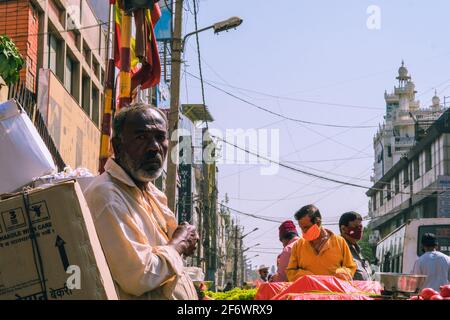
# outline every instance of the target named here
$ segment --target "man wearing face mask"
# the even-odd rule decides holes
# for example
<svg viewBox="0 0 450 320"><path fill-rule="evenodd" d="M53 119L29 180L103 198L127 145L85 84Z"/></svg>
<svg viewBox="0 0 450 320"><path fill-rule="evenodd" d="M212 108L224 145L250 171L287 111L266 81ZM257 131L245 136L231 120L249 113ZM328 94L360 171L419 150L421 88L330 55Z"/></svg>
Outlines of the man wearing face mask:
<svg viewBox="0 0 450 320"><path fill-rule="evenodd" d="M354 260L357 266L356 271L353 278L355 280L362 280L364 281L371 280L372 271L369 263L364 258L361 253L361 249L357 243L362 239L362 233L363 229L362 222L362 216L355 212L346 212L340 217L339 224L341 235L346 241L349 247L352 254Z"/></svg>
<svg viewBox="0 0 450 320"><path fill-rule="evenodd" d="M329 230L321 227L321 215L319 209L313 205L306 205L296 212L295 217L302 231L302 238L296 241L293 247L289 263L286 271L288 280L292 282L305 275L331 275L346 280L351 280L356 270L356 265L345 239Z"/></svg>
<svg viewBox="0 0 450 320"><path fill-rule="evenodd" d="M168 150L167 120L164 114L159 110L143 104L136 104L121 110L114 116L112 141L115 157L107 160L104 173L96 177L86 190L86 199L91 212L99 239L121 299L198 299L194 285L184 268L183 256L189 256L194 253L198 237L195 227L186 223L178 224L174 215L167 206L167 200L164 194L153 185L153 181L161 174Z"/></svg>

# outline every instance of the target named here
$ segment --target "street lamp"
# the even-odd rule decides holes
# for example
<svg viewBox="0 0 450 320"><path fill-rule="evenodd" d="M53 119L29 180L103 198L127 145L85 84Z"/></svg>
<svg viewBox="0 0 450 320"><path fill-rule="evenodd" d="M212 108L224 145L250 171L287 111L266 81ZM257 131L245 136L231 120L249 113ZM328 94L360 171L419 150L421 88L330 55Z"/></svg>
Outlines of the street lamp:
<svg viewBox="0 0 450 320"><path fill-rule="evenodd" d="M245 252L250 249L260 245L260 243L258 243L254 245L243 250L242 252Z"/></svg>
<svg viewBox="0 0 450 320"><path fill-rule="evenodd" d="M181 51L184 52L184 49L187 38L193 35L210 29L214 29L214 33L217 34L221 32L231 30L229 29L237 28L243 21L241 18L237 17L232 17L228 19L198 30L187 34L184 37L182 41Z"/></svg>
<svg viewBox="0 0 450 320"><path fill-rule="evenodd" d="M244 235L240 237L241 240L248 235L260 229L257 227L255 228L251 231Z"/></svg>
<svg viewBox="0 0 450 320"><path fill-rule="evenodd" d="M181 65L181 54L184 50L184 48L187 38L192 35L212 28L216 34L239 26L244 21L237 17L233 17L221 22L216 23L208 27L186 34L182 39L182 28L183 4L184 0L179 0L175 2L174 27L172 39L172 47L171 70L172 76L170 90L170 110L168 122L169 122L169 138L178 129L180 93ZM175 160L170 157L167 163L166 195L168 202L168 207L174 212L176 212L176 204L177 178L178 146L178 142L171 139L169 145L168 155L175 154Z"/></svg>

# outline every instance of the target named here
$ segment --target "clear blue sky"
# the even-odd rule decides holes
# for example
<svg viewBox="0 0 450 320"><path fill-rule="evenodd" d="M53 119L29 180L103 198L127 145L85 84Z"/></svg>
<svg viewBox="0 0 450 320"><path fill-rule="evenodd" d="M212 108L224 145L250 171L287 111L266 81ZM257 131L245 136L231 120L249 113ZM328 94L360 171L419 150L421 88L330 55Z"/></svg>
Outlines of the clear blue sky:
<svg viewBox="0 0 450 320"><path fill-rule="evenodd" d="M220 85L234 94L284 115L311 121L349 125L377 125L382 122L384 113L384 90L391 91L396 83L397 71L403 58L415 82L422 108L429 105L436 85L446 82L437 88L439 95L450 95L450 50L448 14L450 3L444 0L421 1L417 0L375 1L353 0L339 1L267 0L200 0L199 28L233 16L240 16L244 21L240 28L216 36L211 31L200 34L204 79L275 95L341 104L365 106L380 109L360 109L308 103L273 98ZM345 187L312 178L283 169L275 176L261 176L259 166L239 165L220 165L219 170L219 196L221 200L227 192L231 199L229 206L248 213L292 219L294 212L307 203L315 203L322 212L324 222L336 222L341 213L351 210L359 211L363 216L367 215L368 201L364 190L352 187ZM377 129L341 129L302 125L288 121L282 121L268 127L280 129L280 152L282 161L306 161L349 158L354 159L325 162L299 162L295 164L300 168L335 178L369 186L373 163L372 139ZM258 128L281 120L236 100L206 85L206 102L216 121L209 126L218 129ZM258 231L245 238L245 246L251 246L259 242L261 248L281 248L278 238L278 224L237 216L247 232L258 226ZM201 98L199 81L188 76L182 83L182 103L201 103ZM381 30L369 30L365 24L369 16L366 12L369 5L377 5L381 10ZM187 71L198 75L195 36L189 40L186 50ZM278 250L257 248L260 257L251 259L253 264L274 265ZM192 14L186 12L184 32L191 32L194 27ZM256 253L249 252L248 257L253 257ZM333 225L330 230L338 231ZM314 171L310 168L330 173Z"/></svg>

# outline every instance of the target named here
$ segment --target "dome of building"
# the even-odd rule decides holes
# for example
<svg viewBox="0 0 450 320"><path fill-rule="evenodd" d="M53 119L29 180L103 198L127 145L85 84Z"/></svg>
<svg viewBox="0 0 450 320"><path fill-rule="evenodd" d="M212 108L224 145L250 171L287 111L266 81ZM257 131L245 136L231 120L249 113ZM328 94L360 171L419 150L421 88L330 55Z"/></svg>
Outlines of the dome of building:
<svg viewBox="0 0 450 320"><path fill-rule="evenodd" d="M406 67L405 68L404 63L402 60L402 64L401 66L398 70L399 78L404 78L408 77L408 71Z"/></svg>
<svg viewBox="0 0 450 320"><path fill-rule="evenodd" d="M435 96L433 96L432 101L432 105L435 106L439 106L440 104L440 99L437 95L436 90L435 92Z"/></svg>

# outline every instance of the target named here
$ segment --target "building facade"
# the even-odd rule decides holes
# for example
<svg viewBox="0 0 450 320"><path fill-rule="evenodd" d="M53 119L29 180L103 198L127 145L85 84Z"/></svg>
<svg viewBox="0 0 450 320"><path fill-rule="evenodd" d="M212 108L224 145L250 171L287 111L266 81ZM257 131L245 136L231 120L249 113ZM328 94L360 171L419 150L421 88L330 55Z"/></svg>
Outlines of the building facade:
<svg viewBox="0 0 450 320"><path fill-rule="evenodd" d="M0 32L11 38L16 44L25 61L25 66L20 73L20 81L25 85L27 90L37 98L37 108L40 112L51 136L65 163L73 167L86 167L93 173L98 173L98 166L101 118L103 107L103 85L105 74L105 63L107 48L106 22L98 20L97 14L109 15L109 6L99 6L95 12L87 0L0 0L0 15L5 18L0 19ZM102 9L107 12L98 12Z"/></svg>
<svg viewBox="0 0 450 320"><path fill-rule="evenodd" d="M387 171L372 187L367 193L369 199L369 215L372 220L370 224L371 229L377 231L378 236L373 241L380 240L410 219L431 218L450 218L450 110L446 110L426 131L424 135L417 139L416 144Z"/></svg>
<svg viewBox="0 0 450 320"><path fill-rule="evenodd" d="M415 144L420 135L436 120L441 116L445 108L441 105L439 97L435 95L432 100L432 105L427 108L420 108L420 101L416 100L416 94L415 85L403 62L398 71L398 85L394 87L394 91L390 93L385 92L384 97L386 104L386 113L384 117L385 121L379 128L373 140L374 156L374 173L371 181L376 182L382 178Z"/></svg>

